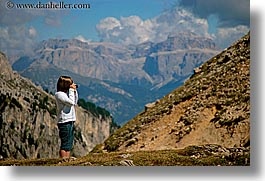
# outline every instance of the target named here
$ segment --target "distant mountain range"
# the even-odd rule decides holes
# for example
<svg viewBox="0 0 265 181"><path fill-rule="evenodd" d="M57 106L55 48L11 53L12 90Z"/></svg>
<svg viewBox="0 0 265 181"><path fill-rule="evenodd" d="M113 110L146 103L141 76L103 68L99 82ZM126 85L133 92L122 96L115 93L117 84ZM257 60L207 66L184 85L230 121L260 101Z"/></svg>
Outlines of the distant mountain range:
<svg viewBox="0 0 265 181"><path fill-rule="evenodd" d="M51 39L41 42L36 48L33 55L25 55L12 62L12 68L17 71L22 75L30 79L36 84L52 92L55 92L55 85L57 80L60 75L65 74L72 76L79 85L80 97L92 102L108 110L112 115L118 124L124 124L138 113L144 109L144 105L155 100L160 98L182 84L188 77L192 75L194 69L215 55L220 51L212 40L189 32L169 36L165 41L158 43L147 42L134 46L127 47L105 42L92 42L88 43L75 39Z"/></svg>

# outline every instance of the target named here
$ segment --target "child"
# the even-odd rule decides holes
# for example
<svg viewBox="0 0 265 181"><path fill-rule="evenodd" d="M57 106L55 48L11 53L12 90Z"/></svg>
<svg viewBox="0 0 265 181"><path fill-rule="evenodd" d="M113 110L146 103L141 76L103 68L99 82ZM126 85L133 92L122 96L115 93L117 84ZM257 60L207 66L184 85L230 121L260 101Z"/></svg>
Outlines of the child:
<svg viewBox="0 0 265 181"><path fill-rule="evenodd" d="M60 152L59 153L61 158L70 158L70 150L71 150L73 146L74 136L74 123L76 120L75 107L74 107L77 103L78 98L78 94L76 88L78 87L74 83L70 76L62 76L58 78L57 87L57 91L55 94L57 109L57 118L58 122L59 136L61 140Z"/></svg>

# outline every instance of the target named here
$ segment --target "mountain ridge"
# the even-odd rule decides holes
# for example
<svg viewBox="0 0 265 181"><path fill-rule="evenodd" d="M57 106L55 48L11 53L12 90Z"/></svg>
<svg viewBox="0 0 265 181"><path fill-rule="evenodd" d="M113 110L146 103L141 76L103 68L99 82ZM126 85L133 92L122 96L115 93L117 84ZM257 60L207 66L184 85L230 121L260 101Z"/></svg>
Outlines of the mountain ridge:
<svg viewBox="0 0 265 181"><path fill-rule="evenodd" d="M66 71L72 74L79 75L84 78L86 77L89 81L98 80L92 87L97 87L99 82L110 87L115 96L110 94L107 98L104 94L106 91L97 90L87 93L81 93L82 97L97 104L111 112L116 122L123 124L134 116L137 112L141 111L146 103L151 102L161 97L183 83L186 78L190 76L194 68L198 66L214 55L219 51L212 40L192 34L186 33L181 33L170 37L166 40L158 44L152 43L146 43L135 46L126 47L115 44L103 42L93 43L84 42L74 39L67 40L63 39L51 39L43 42L35 48L34 54L27 59L22 57L13 63L13 69L16 70L24 76L31 79L39 85L54 92L54 76L45 74L43 77L50 77L51 81L48 83L43 81L40 74L36 76L40 68L49 72L50 67L56 68L59 71ZM143 90L143 93L137 97L134 96L135 90ZM89 89L88 84L82 84L85 89Z"/></svg>

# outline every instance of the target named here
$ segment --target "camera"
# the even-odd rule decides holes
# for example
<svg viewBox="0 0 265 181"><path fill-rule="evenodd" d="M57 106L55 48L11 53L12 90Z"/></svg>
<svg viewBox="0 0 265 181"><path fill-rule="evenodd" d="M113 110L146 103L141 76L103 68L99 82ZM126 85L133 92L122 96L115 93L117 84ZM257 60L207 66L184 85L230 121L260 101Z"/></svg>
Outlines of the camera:
<svg viewBox="0 0 265 181"><path fill-rule="evenodd" d="M72 85L70 85L69 89L70 87L71 89L71 86L74 85L75 85L76 89L80 86L79 85L74 83L72 83Z"/></svg>

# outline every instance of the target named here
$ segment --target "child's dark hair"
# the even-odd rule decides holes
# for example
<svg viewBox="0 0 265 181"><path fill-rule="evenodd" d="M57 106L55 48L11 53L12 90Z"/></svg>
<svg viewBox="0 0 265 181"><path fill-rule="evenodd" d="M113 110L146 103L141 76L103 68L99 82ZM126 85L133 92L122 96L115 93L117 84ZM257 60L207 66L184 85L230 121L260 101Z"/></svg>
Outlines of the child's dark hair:
<svg viewBox="0 0 265 181"><path fill-rule="evenodd" d="M67 92L69 89L71 84L73 84L73 81L71 77L67 76L60 76L57 82L57 93L58 91Z"/></svg>

